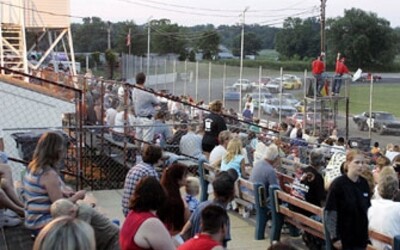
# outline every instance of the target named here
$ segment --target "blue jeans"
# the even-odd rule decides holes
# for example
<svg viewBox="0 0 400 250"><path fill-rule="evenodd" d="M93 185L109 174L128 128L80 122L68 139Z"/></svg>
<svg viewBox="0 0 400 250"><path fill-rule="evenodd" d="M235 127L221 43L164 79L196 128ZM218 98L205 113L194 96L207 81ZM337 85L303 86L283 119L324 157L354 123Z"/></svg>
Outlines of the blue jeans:
<svg viewBox="0 0 400 250"><path fill-rule="evenodd" d="M342 81L342 76L340 75L335 75L334 78L335 76L332 88L332 92L336 93L337 94L341 93L340 92L341 85L343 80Z"/></svg>
<svg viewBox="0 0 400 250"><path fill-rule="evenodd" d="M321 91L323 87L324 83L323 84L323 79L322 74L314 74L314 76L316 80L316 87L317 95L321 94Z"/></svg>

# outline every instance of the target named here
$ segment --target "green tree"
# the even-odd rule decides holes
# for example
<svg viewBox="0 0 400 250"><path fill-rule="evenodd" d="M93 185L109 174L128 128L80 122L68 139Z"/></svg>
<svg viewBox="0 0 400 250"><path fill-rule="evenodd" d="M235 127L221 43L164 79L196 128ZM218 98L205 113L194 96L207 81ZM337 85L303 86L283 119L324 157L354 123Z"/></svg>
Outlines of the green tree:
<svg viewBox="0 0 400 250"><path fill-rule="evenodd" d="M220 37L218 33L214 30L207 30L209 31L204 31L199 39L198 39L196 48L203 53L203 59L208 60L210 60L217 57L219 52Z"/></svg>
<svg viewBox="0 0 400 250"><path fill-rule="evenodd" d="M109 71L109 79L113 79L114 75L114 69L116 65L117 59L117 58L115 54L111 49L107 49L105 52L105 59L106 59Z"/></svg>
<svg viewBox="0 0 400 250"><path fill-rule="evenodd" d="M156 20L151 21L151 41L152 51L161 54L175 53L177 54L186 53L185 49L186 41L186 37L177 24L171 24L171 21L168 19L162 19Z"/></svg>
<svg viewBox="0 0 400 250"><path fill-rule="evenodd" d="M396 35L390 24L386 19L380 18L374 13L370 12L366 12L360 9L353 8L349 10L345 10L344 17L340 17L328 20L327 25L328 30L327 37L328 50L334 55L339 51L347 57L347 62L350 66L359 67L381 66L393 63L396 54L398 42L396 40Z"/></svg>
<svg viewBox="0 0 400 250"><path fill-rule="evenodd" d="M83 19L83 24L72 24L71 27L73 35L73 40L76 53L77 52L83 52L106 51L107 47L108 23L104 22L98 17L88 17ZM113 34L110 35L113 37Z"/></svg>
<svg viewBox="0 0 400 250"><path fill-rule="evenodd" d="M287 58L293 58L295 57L301 59L312 57L314 57L319 54L320 48L320 25L318 21L314 18L309 18L303 20L299 18L287 18L284 22L283 29L279 31L276 35L275 42L275 47L278 52L283 56Z"/></svg>
<svg viewBox="0 0 400 250"><path fill-rule="evenodd" d="M257 55L259 50L261 50L261 39L255 33L251 32L246 32L244 35L244 44L243 48L244 52L244 55ZM233 55L238 56L240 56L241 50L241 35L237 35L234 39L233 42L232 51Z"/></svg>

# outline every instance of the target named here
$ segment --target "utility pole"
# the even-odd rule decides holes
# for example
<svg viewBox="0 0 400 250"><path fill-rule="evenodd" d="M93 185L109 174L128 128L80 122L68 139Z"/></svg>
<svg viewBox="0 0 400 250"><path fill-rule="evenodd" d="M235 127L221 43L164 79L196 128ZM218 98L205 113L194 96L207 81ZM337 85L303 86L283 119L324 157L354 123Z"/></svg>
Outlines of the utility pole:
<svg viewBox="0 0 400 250"><path fill-rule="evenodd" d="M108 33L108 37L107 42L108 40L108 45L107 47L109 51L111 48L111 23L112 22L108 21L108 27L107 31Z"/></svg>
<svg viewBox="0 0 400 250"><path fill-rule="evenodd" d="M325 53L325 47L326 49L325 42L325 17L326 1L328 0L321 0L321 22L320 20L321 26L321 53Z"/></svg>
<svg viewBox="0 0 400 250"><path fill-rule="evenodd" d="M147 43L148 41L147 48L147 67L146 76L149 77L150 67L150 52L151 36L151 21L152 17L151 15L148 19L148 39Z"/></svg>
<svg viewBox="0 0 400 250"><path fill-rule="evenodd" d="M242 105L242 81L243 67L244 41L244 37L245 19L245 14L247 10L248 12L249 7L246 7L242 13L242 21L241 40L241 47L240 64L239 83L239 93L240 91L239 107L238 112L241 113Z"/></svg>

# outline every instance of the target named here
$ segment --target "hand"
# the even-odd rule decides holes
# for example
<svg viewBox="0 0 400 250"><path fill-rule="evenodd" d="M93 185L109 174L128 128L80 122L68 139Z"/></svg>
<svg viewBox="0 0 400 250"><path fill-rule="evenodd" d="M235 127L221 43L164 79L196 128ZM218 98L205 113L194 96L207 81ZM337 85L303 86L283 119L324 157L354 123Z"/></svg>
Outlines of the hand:
<svg viewBox="0 0 400 250"><path fill-rule="evenodd" d="M84 199L86 194L86 190L81 190L77 191L74 195L75 196L77 200L82 199Z"/></svg>
<svg viewBox="0 0 400 250"><path fill-rule="evenodd" d="M342 244L341 240L337 240L339 241L335 241L333 244L334 248L340 250L342 249Z"/></svg>

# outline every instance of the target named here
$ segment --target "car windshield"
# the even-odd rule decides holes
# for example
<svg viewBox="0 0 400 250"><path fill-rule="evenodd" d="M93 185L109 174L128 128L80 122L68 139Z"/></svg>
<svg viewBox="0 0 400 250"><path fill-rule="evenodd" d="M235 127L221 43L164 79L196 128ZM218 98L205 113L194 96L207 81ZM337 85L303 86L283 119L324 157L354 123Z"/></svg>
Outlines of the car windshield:
<svg viewBox="0 0 400 250"><path fill-rule="evenodd" d="M280 101L279 99L275 99L271 101L272 106L273 105L277 105L278 106L280 105ZM290 104L287 100L283 99L282 98L281 103L282 107L284 105L289 105L290 107Z"/></svg>
<svg viewBox="0 0 400 250"><path fill-rule="evenodd" d="M392 121L396 120L394 116L392 114L386 113L377 113L375 116L376 119L384 120L388 120Z"/></svg>

